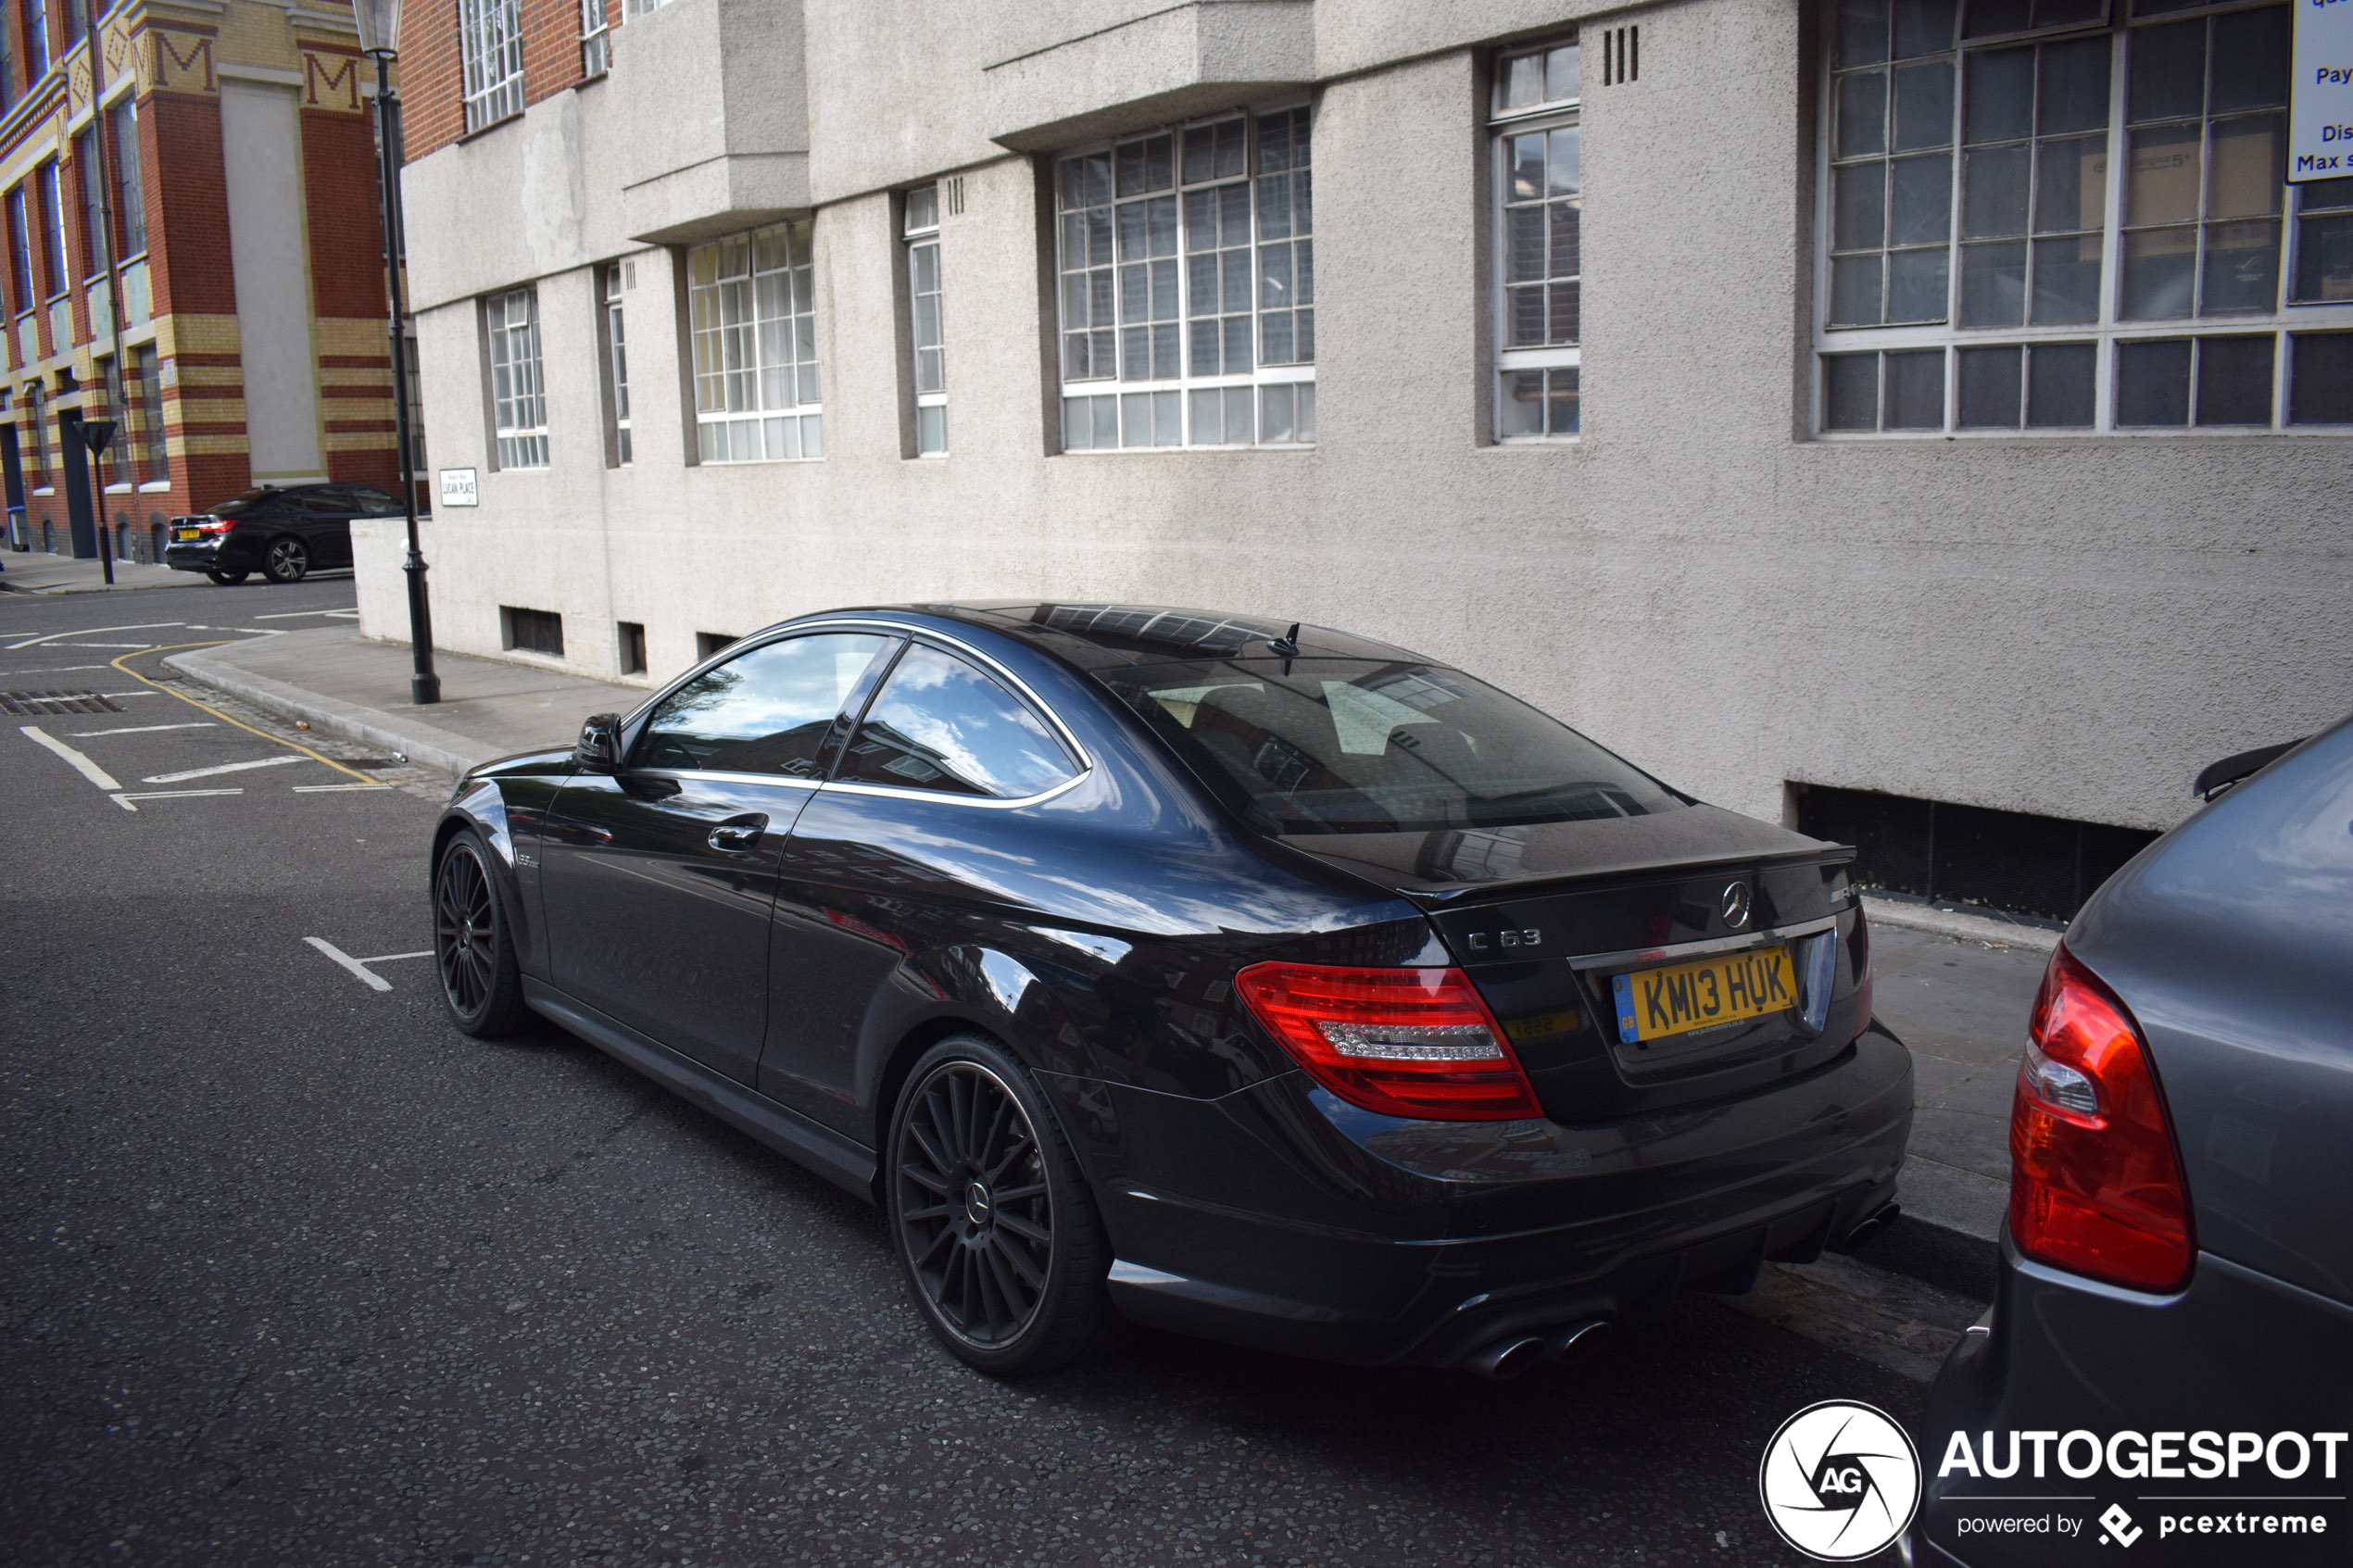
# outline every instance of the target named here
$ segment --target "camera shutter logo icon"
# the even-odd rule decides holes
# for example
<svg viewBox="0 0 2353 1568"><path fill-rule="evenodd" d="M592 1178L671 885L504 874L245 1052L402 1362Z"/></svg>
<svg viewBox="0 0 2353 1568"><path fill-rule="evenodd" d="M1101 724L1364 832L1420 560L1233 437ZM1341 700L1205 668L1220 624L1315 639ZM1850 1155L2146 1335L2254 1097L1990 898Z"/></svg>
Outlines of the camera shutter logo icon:
<svg viewBox="0 0 2353 1568"><path fill-rule="evenodd" d="M1919 1504L1922 1474L1916 1448L1900 1424L1872 1405L1831 1399L1806 1408L1785 1421L1768 1445L1759 1474L1759 1493L1769 1523L1787 1544L1818 1562L1856 1562L1882 1550L1907 1529Z"/></svg>

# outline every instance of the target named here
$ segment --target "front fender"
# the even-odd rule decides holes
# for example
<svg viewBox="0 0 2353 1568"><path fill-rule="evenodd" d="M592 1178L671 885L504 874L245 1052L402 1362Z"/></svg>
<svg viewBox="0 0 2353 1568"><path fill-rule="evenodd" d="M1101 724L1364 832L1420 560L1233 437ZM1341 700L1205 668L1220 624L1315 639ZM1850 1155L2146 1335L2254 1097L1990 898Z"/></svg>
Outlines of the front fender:
<svg viewBox="0 0 2353 1568"><path fill-rule="evenodd" d="M528 975L544 980L547 975L545 928L541 920L537 870L538 823L544 813L544 803L510 803L506 791L519 784L545 784L544 781L492 778L471 778L445 809L434 833L432 869L437 871L443 848L459 831L471 828L492 848L492 872L506 909L520 967Z"/></svg>

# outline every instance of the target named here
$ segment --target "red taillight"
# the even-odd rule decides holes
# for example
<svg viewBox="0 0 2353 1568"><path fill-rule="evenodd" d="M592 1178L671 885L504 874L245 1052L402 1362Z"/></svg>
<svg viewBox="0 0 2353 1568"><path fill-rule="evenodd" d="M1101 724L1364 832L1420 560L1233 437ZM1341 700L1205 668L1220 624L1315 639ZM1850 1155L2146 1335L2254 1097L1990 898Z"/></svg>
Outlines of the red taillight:
<svg viewBox="0 0 2353 1568"><path fill-rule="evenodd" d="M1390 1115L1441 1120L1498 1120L1542 1116L1541 1107L1495 1020L1466 976L1457 968L1369 968L1270 962L1247 968L1237 976L1236 986L1259 1021L1305 1070L1332 1092L1359 1107Z"/></svg>
<svg viewBox="0 0 2353 1568"><path fill-rule="evenodd" d="M231 519L206 518L196 524L202 532L208 533L223 533L230 531L234 525L234 521Z"/></svg>
<svg viewBox="0 0 2353 1568"><path fill-rule="evenodd" d="M2015 1097L2010 1135L2013 1172L2009 1203L2011 1232L2021 1252L2039 1261L2120 1285L2152 1290L2169 1290L2187 1280L2194 1256L2186 1198L2164 1104L2136 1026L2121 1002L2061 945L2053 955L2035 1004Z"/></svg>

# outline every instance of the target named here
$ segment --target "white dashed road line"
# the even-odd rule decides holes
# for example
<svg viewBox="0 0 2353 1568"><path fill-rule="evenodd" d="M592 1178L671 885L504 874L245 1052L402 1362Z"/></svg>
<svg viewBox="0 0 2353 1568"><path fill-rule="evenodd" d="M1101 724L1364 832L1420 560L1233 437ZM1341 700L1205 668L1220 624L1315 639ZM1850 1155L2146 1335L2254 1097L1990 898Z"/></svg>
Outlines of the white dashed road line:
<svg viewBox="0 0 2353 1568"><path fill-rule="evenodd" d="M87 756L48 734L39 726L20 726L20 733L61 758L99 788L109 792L122 789L122 785Z"/></svg>
<svg viewBox="0 0 2353 1568"><path fill-rule="evenodd" d="M7 644L5 651L13 651L68 639L120 631L161 629L182 626L182 622L158 622L69 630L37 636Z"/></svg>
<svg viewBox="0 0 2353 1568"><path fill-rule="evenodd" d="M292 786L294 793L320 793L389 790L397 786L384 783L369 783Z"/></svg>
<svg viewBox="0 0 2353 1568"><path fill-rule="evenodd" d="M9 676L41 673L93 671L112 668L106 664L63 667L46 667L6 671Z"/></svg>
<svg viewBox="0 0 2353 1568"><path fill-rule="evenodd" d="M309 757L296 755L223 764L146 777L142 782L152 784L166 784L228 773L311 761Z"/></svg>
<svg viewBox="0 0 2353 1568"><path fill-rule="evenodd" d="M137 808L131 802L147 799L240 796L245 792L241 788L223 788L144 792L119 792L111 794L109 797L127 811L136 813Z"/></svg>
<svg viewBox="0 0 2353 1568"><path fill-rule="evenodd" d="M392 985L376 974L367 965L434 957L431 950L378 956L365 959L353 958L321 937L307 936L302 940L346 970L377 992L389 992Z"/></svg>
<svg viewBox="0 0 2353 1568"><path fill-rule="evenodd" d="M139 734L202 727L219 727L211 721L192 721L180 723L136 726L75 733L75 738L84 738L128 734Z"/></svg>

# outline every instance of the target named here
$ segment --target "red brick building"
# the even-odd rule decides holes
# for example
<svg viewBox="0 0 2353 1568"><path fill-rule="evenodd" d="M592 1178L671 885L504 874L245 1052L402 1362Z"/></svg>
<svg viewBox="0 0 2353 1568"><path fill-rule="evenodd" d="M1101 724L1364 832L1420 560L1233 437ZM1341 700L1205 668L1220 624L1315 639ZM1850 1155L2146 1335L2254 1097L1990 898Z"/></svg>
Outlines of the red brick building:
<svg viewBox="0 0 2353 1568"><path fill-rule="evenodd" d="M373 131L372 76L343 0L290 7L251 0L123 0L89 20L101 0L5 0L0 33L0 220L5 229L6 388L0 395L0 455L10 507L23 508L12 545L90 555L97 542L69 535L61 421L67 413L117 418L120 428L96 475L110 546L123 558L156 559L166 520L260 483L329 479L395 487L396 470ZM115 332L102 227L111 220L122 321ZM107 138L103 184L95 138Z"/></svg>

